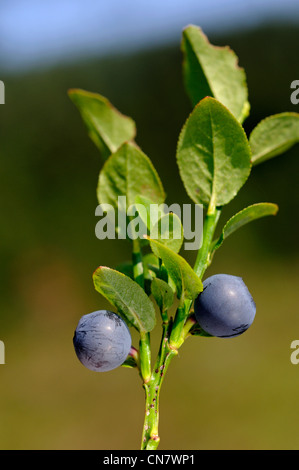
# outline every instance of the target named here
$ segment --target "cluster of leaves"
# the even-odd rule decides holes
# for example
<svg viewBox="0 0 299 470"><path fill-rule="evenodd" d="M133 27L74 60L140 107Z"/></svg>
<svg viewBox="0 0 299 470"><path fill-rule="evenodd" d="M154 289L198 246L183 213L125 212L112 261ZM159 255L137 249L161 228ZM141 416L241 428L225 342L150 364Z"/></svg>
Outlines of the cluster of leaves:
<svg viewBox="0 0 299 470"><path fill-rule="evenodd" d="M299 113L283 113L271 116L261 121L248 137L242 125L250 111L245 71L238 66L238 59L233 51L227 47L214 47L208 40L199 27L189 25L183 32L182 44L183 60L183 75L186 91L190 98L192 110L179 135L176 155L179 172L187 193L194 203L203 205L209 215L218 211L235 197L250 175L252 167L284 152L299 140ZM142 334L149 332L154 328L156 321L154 304L151 299L152 294L163 316L173 304L176 297L190 305L202 289L201 275L179 254L184 238L183 228L174 214L167 214L162 211L157 214L158 228L163 216L170 219L170 231L168 239L158 230L158 239L133 240L133 261L120 266L117 270L101 266L93 274L94 287L112 304L129 325L134 327ZM117 111L109 101L101 95L78 89L70 89L69 95L79 111L87 127L90 137L98 148L104 161L99 177L97 196L100 205L110 204L118 211L118 196L125 196L127 206L121 209L127 214L128 208L134 205L138 213L138 203L149 208L151 204L162 204L166 197L159 175L150 160L136 144L136 127L133 120ZM233 216L224 226L219 238L211 240L207 248L209 261L228 236L247 223L264 216L275 215L278 209L276 204L266 202L251 205ZM144 222L150 232L152 221L146 216ZM137 254L150 247L150 251L136 259ZM142 277L136 267L141 262Z"/></svg>

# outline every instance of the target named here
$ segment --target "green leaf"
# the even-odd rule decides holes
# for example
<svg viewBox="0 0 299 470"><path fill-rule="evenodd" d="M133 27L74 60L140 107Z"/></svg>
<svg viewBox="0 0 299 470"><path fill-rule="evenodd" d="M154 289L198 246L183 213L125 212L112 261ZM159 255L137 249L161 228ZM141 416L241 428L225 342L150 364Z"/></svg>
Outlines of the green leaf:
<svg viewBox="0 0 299 470"><path fill-rule="evenodd" d="M299 114L295 113L285 112L268 117L260 122L254 129L250 135L249 142L252 152L252 164L255 165L261 163L286 151L294 145L299 142Z"/></svg>
<svg viewBox="0 0 299 470"><path fill-rule="evenodd" d="M179 138L177 150L177 160L181 177L189 197L196 203L203 204L206 208L210 204L214 206L223 206L232 200L248 178L251 170L251 153L247 138L242 126L229 111L226 107L213 98L207 97L201 101L194 109L184 125Z"/></svg>
<svg viewBox="0 0 299 470"><path fill-rule="evenodd" d="M194 300L202 290L202 283L191 267L184 258L170 249L166 246L155 240L150 239L150 243L153 253L162 260L168 272L168 273L176 287L177 297L187 299Z"/></svg>
<svg viewBox="0 0 299 470"><path fill-rule="evenodd" d="M210 337L212 337L214 336L206 332L197 324L196 324L191 328L190 333L193 336Z"/></svg>
<svg viewBox="0 0 299 470"><path fill-rule="evenodd" d="M228 47L217 47L211 44L200 28L196 26L190 25L183 31L182 48L184 60L183 61L183 71L185 86L193 106L205 97L209 96L213 97L219 101L230 110L233 115L241 122L248 116L250 107L248 101L248 93L246 81L246 76L244 70L238 66L238 58L234 52Z"/></svg>
<svg viewBox="0 0 299 470"><path fill-rule="evenodd" d="M125 275L115 270L105 267L100 267L93 273L93 280L95 289L109 301L118 311L121 316L130 324L136 328L139 332L149 332L154 328L156 319L155 318L155 309L153 304L144 291L137 283Z"/></svg>
<svg viewBox="0 0 299 470"><path fill-rule="evenodd" d="M184 238L183 226L182 226L180 218L176 214L172 213L167 213L160 218L152 228L150 237L153 239L158 239L160 243L166 246L177 254L180 251Z"/></svg>
<svg viewBox="0 0 299 470"><path fill-rule="evenodd" d="M159 271L160 267L159 266L159 259L152 253L147 253L142 257L144 270L144 278L151 280L155 277Z"/></svg>
<svg viewBox="0 0 299 470"><path fill-rule="evenodd" d="M173 212L165 212L165 204L157 204L141 195L137 195L135 199L136 205L136 211L140 206L145 210L139 211L140 217L147 228L148 235L152 238L157 239L175 252L179 252L181 248L184 238L183 226L182 226L180 218Z"/></svg>
<svg viewBox="0 0 299 470"><path fill-rule="evenodd" d="M224 240L234 232L248 223L257 219L267 216L272 215L276 215L278 208L277 204L269 203L258 203L247 207L239 212L229 219L225 225L221 234L218 240L214 241L212 251L213 252L221 246Z"/></svg>
<svg viewBox="0 0 299 470"><path fill-rule="evenodd" d="M138 194L135 199L136 207L140 204L145 208L145 211L140 211L140 216L147 227L149 232L155 224L156 224L160 217L162 217L165 213L164 204L158 204L147 198L142 195Z"/></svg>
<svg viewBox="0 0 299 470"><path fill-rule="evenodd" d="M133 368L137 367L137 363L136 363L135 359L129 356L124 362L121 366L124 367L129 368Z"/></svg>
<svg viewBox="0 0 299 470"><path fill-rule="evenodd" d="M159 204L165 201L165 195L161 181L155 169L150 160L141 150L136 144L127 142L122 145L115 153L110 156L103 166L99 176L97 192L99 203L110 203L113 207L118 208L118 196L126 196L127 208L135 203L136 196L141 195L155 203Z"/></svg>
<svg viewBox="0 0 299 470"><path fill-rule="evenodd" d="M133 140L136 135L136 127L134 121L129 117L122 114L104 97L98 94L79 89L70 89L68 92L69 96L80 112L81 116L87 127L90 137L101 152L103 159L107 159L109 155L117 150L124 142Z"/></svg>
<svg viewBox="0 0 299 470"><path fill-rule="evenodd" d="M162 313L166 312L172 305L174 301L174 293L169 284L162 280L157 278L152 279L151 288L151 292L157 303Z"/></svg>
<svg viewBox="0 0 299 470"><path fill-rule="evenodd" d="M127 238L127 232L130 232L129 238L133 237L132 229L137 236L144 244L145 240L141 237L147 232L144 223L147 209L143 206L143 211L145 214L141 216L136 210L136 196L142 196L156 204L160 204L164 202L165 196L164 190L158 174L155 169L150 160L141 150L136 144L127 142L122 145L114 154L112 154L104 164L100 172L97 190L97 195L99 203L103 205L110 204L117 211L118 217L116 222L118 235L121 238ZM132 217L128 217L128 208L130 208ZM139 229L140 234L136 233Z"/></svg>

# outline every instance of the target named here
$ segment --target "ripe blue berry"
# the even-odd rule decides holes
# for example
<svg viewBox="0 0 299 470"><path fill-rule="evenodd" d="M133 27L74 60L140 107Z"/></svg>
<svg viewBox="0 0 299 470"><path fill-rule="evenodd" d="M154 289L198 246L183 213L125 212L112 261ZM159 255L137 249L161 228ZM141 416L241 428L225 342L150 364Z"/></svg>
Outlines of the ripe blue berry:
<svg viewBox="0 0 299 470"><path fill-rule="evenodd" d="M238 336L247 330L252 323L254 319L256 311L256 306L250 293L242 278L225 274L217 274L206 279L203 283L203 290L196 299L194 305L194 311L196 319L200 327L206 332L213 336L222 337L229 337Z"/></svg>
<svg viewBox="0 0 299 470"><path fill-rule="evenodd" d="M109 371L118 367L126 360L131 348L131 336L128 328L126 324L116 313L106 310L101 310L82 316L80 319L75 332L73 340L74 347L78 358L84 366L93 371L98 371L102 372Z"/></svg>

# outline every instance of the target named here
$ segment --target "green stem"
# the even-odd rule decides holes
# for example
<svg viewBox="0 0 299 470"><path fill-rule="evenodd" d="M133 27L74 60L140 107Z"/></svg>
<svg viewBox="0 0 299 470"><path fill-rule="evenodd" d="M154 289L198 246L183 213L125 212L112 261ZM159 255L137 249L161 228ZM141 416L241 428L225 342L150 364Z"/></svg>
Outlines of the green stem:
<svg viewBox="0 0 299 470"><path fill-rule="evenodd" d="M140 374L145 384L150 380L151 372L151 357L150 338L150 334L147 332L140 331L139 352L139 364ZM144 275L142 257L140 243L139 239L135 238L133 241L132 262L133 266L133 273L135 281L144 289Z"/></svg>
<svg viewBox="0 0 299 470"><path fill-rule="evenodd" d="M170 338L170 347L173 349L178 349L181 344L181 337L184 324L186 317L186 313L184 300L183 297L180 301L180 304L176 312Z"/></svg>
<svg viewBox="0 0 299 470"><path fill-rule="evenodd" d="M142 437L141 450L157 450L160 440L158 431L159 421L159 402L161 386L163 382L165 374L167 370L172 358L177 355L177 351L171 349L168 342L168 338L170 329L170 325L163 324L163 333L158 356L149 382L143 384L145 391L146 402L145 411L145 416Z"/></svg>
<svg viewBox="0 0 299 470"><path fill-rule="evenodd" d="M150 340L150 336L148 332L142 332L141 330L140 335L139 347L140 367L140 373L143 380L145 384L149 382L151 377L151 355Z"/></svg>
<svg viewBox="0 0 299 470"><path fill-rule="evenodd" d="M132 263L133 265L133 273L135 281L142 287L144 287L144 279L143 264L141 251L139 239L135 238L133 241Z"/></svg>
<svg viewBox="0 0 299 470"><path fill-rule="evenodd" d="M162 311L164 310L160 309L160 312L163 324L167 325L168 321L169 321L168 316L168 315L167 311Z"/></svg>
<svg viewBox="0 0 299 470"><path fill-rule="evenodd" d="M205 271L208 266L209 262L210 249L217 223L219 219L221 213L221 209L211 206L210 206L207 212L204 224L203 231L203 241L201 247L198 252L194 267L195 272L201 280Z"/></svg>
<svg viewBox="0 0 299 470"><path fill-rule="evenodd" d="M190 314L185 323L182 331L182 335L181 337L183 342L184 342L186 338L190 335L190 331L191 329L197 322L194 314Z"/></svg>
<svg viewBox="0 0 299 470"><path fill-rule="evenodd" d="M136 367L140 368L139 364L140 360L139 357L139 353L137 349L133 346L132 345L129 353L128 356L132 358L135 361Z"/></svg>

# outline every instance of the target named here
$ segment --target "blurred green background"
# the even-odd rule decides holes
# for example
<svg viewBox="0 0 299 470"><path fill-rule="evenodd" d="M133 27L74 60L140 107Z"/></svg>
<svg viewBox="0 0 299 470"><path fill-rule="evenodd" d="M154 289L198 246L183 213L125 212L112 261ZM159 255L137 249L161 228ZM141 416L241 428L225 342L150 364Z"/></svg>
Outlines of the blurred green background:
<svg viewBox="0 0 299 470"><path fill-rule="evenodd" d="M176 142L180 130L191 109L182 81L180 43L129 54L115 54L16 74L6 72L0 77L6 84L6 104L0 108L1 163L0 168L0 338L6 346L6 364L0 366L0 449L139 449L144 409L143 391L137 371L122 368L103 374L90 372L78 362L71 341L79 318L84 314L109 306L93 288L92 273L100 265L114 266L130 257L130 246L124 241L98 241L95 236L96 184L102 163L96 148L89 139L79 114L67 96L67 89L77 87L104 94L123 113L132 117L138 125L137 142L153 162L160 175L167 193L167 204L189 202L179 177L175 159ZM299 449L298 429L299 417L299 367L290 363L291 341L299 338L298 241L298 145L285 154L254 168L250 178L237 197L223 212L219 227L236 211L255 202L276 202L280 209L276 217L263 219L245 227L225 242L206 274L227 273L242 276L256 302L257 312L254 324L244 335L230 340L211 338L190 338L183 346L178 357L171 364L161 392L160 449ZM209 36L210 41L219 45L229 44L236 52L247 74L251 114L244 124L248 133L262 118L278 112L299 110L290 101L290 83L298 78L299 28L293 24L270 24L249 30ZM154 349L159 345L159 323L152 336ZM195 261L195 252L184 253L190 263ZM137 337L132 331L135 346Z"/></svg>

